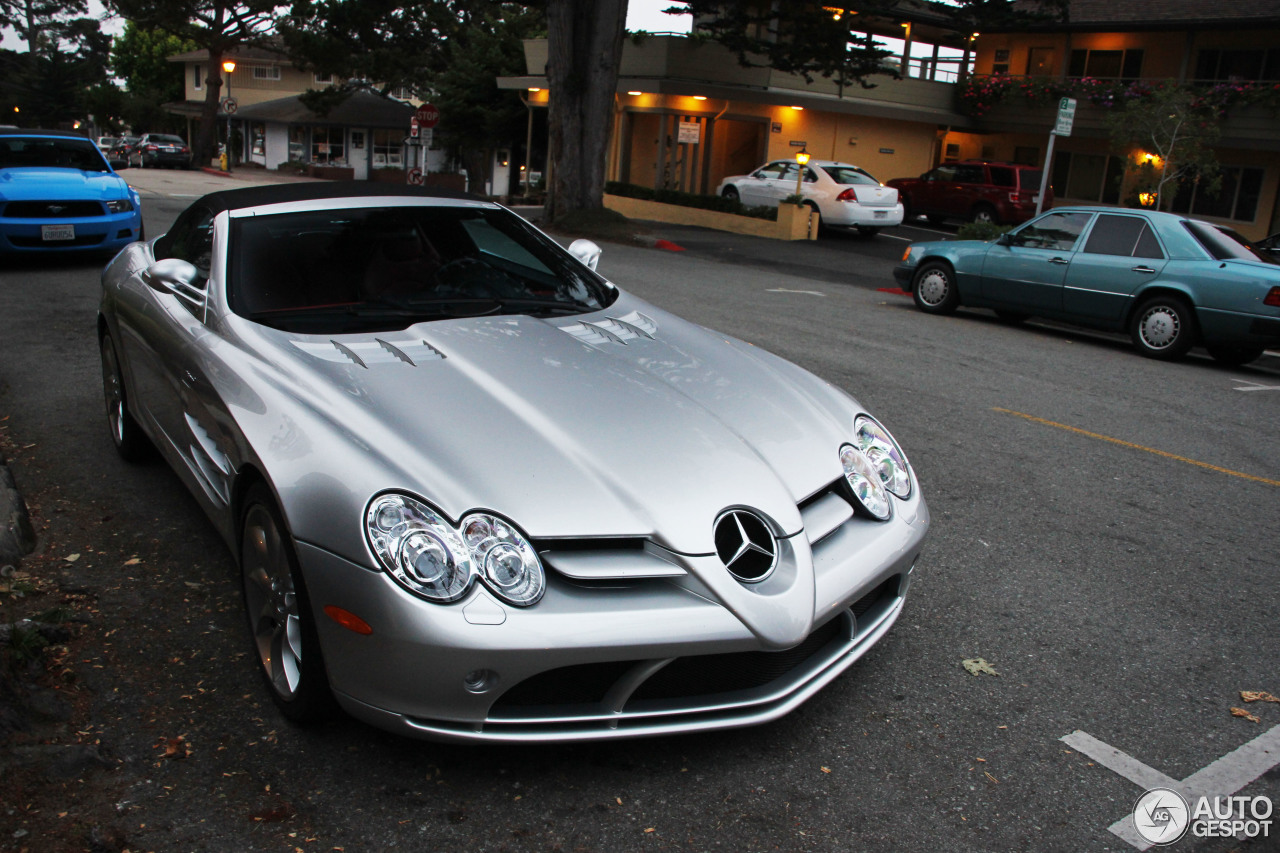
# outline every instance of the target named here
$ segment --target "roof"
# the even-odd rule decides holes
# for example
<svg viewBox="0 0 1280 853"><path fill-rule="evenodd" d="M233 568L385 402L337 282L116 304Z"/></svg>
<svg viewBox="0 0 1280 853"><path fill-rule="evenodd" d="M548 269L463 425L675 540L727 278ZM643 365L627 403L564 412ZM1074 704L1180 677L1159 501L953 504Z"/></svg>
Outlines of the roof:
<svg viewBox="0 0 1280 853"><path fill-rule="evenodd" d="M473 201L484 201L475 195L438 188L415 187L401 184L383 184L360 181L316 182L267 185L219 191L205 195L195 203L204 205L216 212L243 209L272 204L331 199L382 197L438 198Z"/></svg>
<svg viewBox="0 0 1280 853"><path fill-rule="evenodd" d="M42 129L0 128L0 136L45 136L78 139L89 141L89 137L74 131L69 131Z"/></svg>
<svg viewBox="0 0 1280 853"><path fill-rule="evenodd" d="M263 47L247 47L241 46L226 51L223 55L223 59L233 59L239 61L262 61L282 63L291 62L288 55L282 51ZM208 49L199 49L192 51L166 57L168 62L197 62L208 61L210 54Z"/></svg>
<svg viewBox="0 0 1280 853"><path fill-rule="evenodd" d="M321 116L304 105L299 96L291 96L240 107L234 116L238 119L296 124L388 128L400 128L407 133L415 110L413 106L366 90L359 90L353 92L326 115Z"/></svg>
<svg viewBox="0 0 1280 853"><path fill-rule="evenodd" d="M1280 0L1143 0L1067 0L1068 9L1067 20L1040 24L1022 25L1026 28L1049 30L1139 29L1152 30L1185 29L1192 26L1199 28L1236 28L1244 26L1280 26ZM1017 6L1027 9L1042 5L1040 0L1019 0Z"/></svg>

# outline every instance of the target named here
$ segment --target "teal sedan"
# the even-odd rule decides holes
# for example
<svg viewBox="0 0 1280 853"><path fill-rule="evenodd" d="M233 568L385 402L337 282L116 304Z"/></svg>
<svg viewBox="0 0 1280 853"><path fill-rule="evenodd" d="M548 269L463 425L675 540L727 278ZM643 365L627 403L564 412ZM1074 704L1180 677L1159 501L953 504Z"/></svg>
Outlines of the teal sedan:
<svg viewBox="0 0 1280 853"><path fill-rule="evenodd" d="M911 245L894 271L897 282L912 294L918 309L931 314L949 314L961 305L994 309L998 316L1014 321L1036 316L1103 330L1127 332L1142 355L1159 359L1177 359L1199 343L1216 359L1236 366L1258 359L1266 348L1280 346L1280 265L1228 228L1170 213L1098 207L1055 208L992 241L935 241Z"/></svg>

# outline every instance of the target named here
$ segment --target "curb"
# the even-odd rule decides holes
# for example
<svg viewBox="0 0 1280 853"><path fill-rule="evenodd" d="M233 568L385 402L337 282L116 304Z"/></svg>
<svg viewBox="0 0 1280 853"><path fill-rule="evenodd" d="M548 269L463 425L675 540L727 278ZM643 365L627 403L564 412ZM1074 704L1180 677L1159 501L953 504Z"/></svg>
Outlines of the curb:
<svg viewBox="0 0 1280 853"><path fill-rule="evenodd" d="M213 175L230 178L232 176L230 172L215 168L210 166L200 167L202 172Z"/></svg>
<svg viewBox="0 0 1280 853"><path fill-rule="evenodd" d="M24 555L28 554L34 549L36 542L35 534L30 522L28 511L5 460L4 456L0 453L0 566L17 566Z"/></svg>

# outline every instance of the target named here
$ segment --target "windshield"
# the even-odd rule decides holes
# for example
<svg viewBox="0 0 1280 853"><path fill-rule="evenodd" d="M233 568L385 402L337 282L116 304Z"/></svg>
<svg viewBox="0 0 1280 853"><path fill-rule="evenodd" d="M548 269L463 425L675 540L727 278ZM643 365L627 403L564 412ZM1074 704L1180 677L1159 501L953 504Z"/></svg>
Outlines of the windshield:
<svg viewBox="0 0 1280 853"><path fill-rule="evenodd" d="M316 334L332 334L399 329L420 321L509 313L549 316L584 313L608 306L616 293L600 278L515 215L505 210L444 206L403 206L302 212L232 219L228 289L233 312L273 328Z"/></svg>
<svg viewBox="0 0 1280 853"><path fill-rule="evenodd" d="M98 149L90 140L55 138L9 138L0 139L0 168L29 167L54 168L69 168L95 172L104 172L110 170Z"/></svg>
<svg viewBox="0 0 1280 853"><path fill-rule="evenodd" d="M1199 221L1188 220L1183 223L1205 250L1214 258L1218 260L1234 259L1265 262L1271 264L1279 263L1269 253L1258 249L1244 237L1233 230L1224 226L1215 226Z"/></svg>
<svg viewBox="0 0 1280 853"><path fill-rule="evenodd" d="M868 173L859 168L850 166L822 166L821 168L829 174L836 183L843 185L879 185L879 182Z"/></svg>

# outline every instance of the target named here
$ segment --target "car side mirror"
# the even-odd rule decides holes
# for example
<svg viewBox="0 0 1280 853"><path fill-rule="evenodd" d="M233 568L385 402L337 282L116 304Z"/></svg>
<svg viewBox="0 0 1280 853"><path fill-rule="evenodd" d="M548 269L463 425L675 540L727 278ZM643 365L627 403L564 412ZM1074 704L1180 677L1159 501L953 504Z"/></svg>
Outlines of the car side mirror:
<svg viewBox="0 0 1280 853"><path fill-rule="evenodd" d="M603 250L593 241L585 239L577 239L568 248L569 253L594 272Z"/></svg>
<svg viewBox="0 0 1280 853"><path fill-rule="evenodd" d="M187 261L176 258L167 258L155 262L142 273L142 280L156 290L178 294L193 291L203 293L205 286L198 269Z"/></svg>
<svg viewBox="0 0 1280 853"><path fill-rule="evenodd" d="M1018 245L1012 232L1007 232L1000 235L996 240L997 245L1009 246Z"/></svg>

